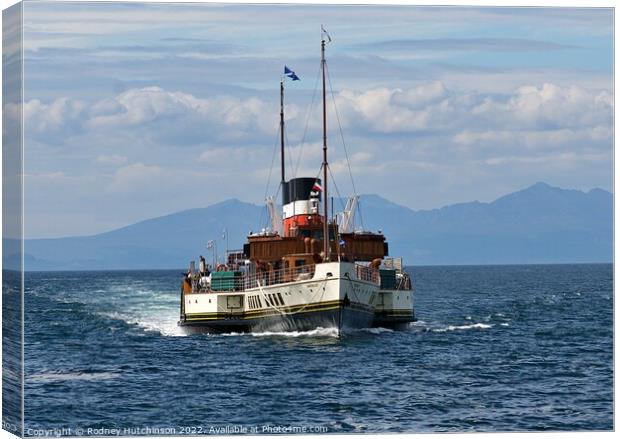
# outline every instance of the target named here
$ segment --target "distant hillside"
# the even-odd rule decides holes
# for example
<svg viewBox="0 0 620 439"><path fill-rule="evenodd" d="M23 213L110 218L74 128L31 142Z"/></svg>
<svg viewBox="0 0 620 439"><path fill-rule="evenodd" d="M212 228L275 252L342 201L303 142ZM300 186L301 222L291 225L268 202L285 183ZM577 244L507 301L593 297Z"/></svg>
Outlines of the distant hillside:
<svg viewBox="0 0 620 439"><path fill-rule="evenodd" d="M232 199L204 208L197 208L139 222L126 227L93 236L27 240L25 244L25 257L26 269L39 270L127 269L177 268L186 267L189 259L195 259L201 254L208 258L212 251L206 248L207 240L215 240L219 254L226 250L226 241L222 239L224 228L228 232L230 249L240 248L249 231L257 229L257 224L265 208Z"/></svg>
<svg viewBox="0 0 620 439"><path fill-rule="evenodd" d="M596 189L586 192L556 188L541 182L528 188L502 197L490 203L475 202L456 204L439 209L414 211L375 195L361 196L362 218L366 230L383 230L389 240L391 255L403 255L407 264L493 264L611 262L613 255L613 195L607 191ZM216 239L220 255L227 245L221 234L227 228L230 248L240 248L248 231L257 230L261 214L265 225L265 208L236 200L229 200L204 208L197 208L143 221L120 229L94 236L27 240L25 246L26 269L32 270L181 268L201 253L210 260L211 250L205 249L208 239Z"/></svg>

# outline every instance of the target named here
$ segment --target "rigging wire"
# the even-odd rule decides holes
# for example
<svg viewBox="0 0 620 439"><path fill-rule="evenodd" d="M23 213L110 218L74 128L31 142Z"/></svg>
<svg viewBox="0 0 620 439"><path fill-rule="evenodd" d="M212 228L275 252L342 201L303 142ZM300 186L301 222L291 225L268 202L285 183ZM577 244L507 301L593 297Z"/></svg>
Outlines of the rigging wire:
<svg viewBox="0 0 620 439"><path fill-rule="evenodd" d="M318 84L321 70L321 66L319 64L319 68L317 71L314 88L312 99L310 106L306 115L306 119L304 131L302 137L300 144L300 149L295 168L294 167L293 177L296 177L297 175L303 154L303 150L308 129L311 114L314 107L315 100L318 88Z"/></svg>
<svg viewBox="0 0 620 439"><path fill-rule="evenodd" d="M286 140L285 147L287 151L288 165L290 166L289 170L293 170L292 152L292 148L288 138L287 130L285 128L285 138Z"/></svg>
<svg viewBox="0 0 620 439"><path fill-rule="evenodd" d="M339 202L343 210L343 212L346 206L344 205L343 198L341 195L337 185L336 186L336 181L332 173L331 169L332 168L328 166L328 170L330 174L331 178L331 182L332 181L337 194Z"/></svg>
<svg viewBox="0 0 620 439"><path fill-rule="evenodd" d="M289 164L293 170L292 177L295 178L300 166L309 125L311 115L315 104L321 70L321 64L317 72L313 94L310 106L306 115L306 120L304 130L300 144L300 149L294 169L293 167L292 151L286 130L284 132L286 140L286 144L289 154L287 154ZM357 191L354 180L350 161L339 114L329 70L327 63L325 63L326 71L331 95L339 128L339 132L344 151L349 175L354 195L357 197ZM271 165L263 199L266 199L268 192L276 156L278 141L280 134L280 126L278 125L276 140L274 143ZM330 167L328 166L329 173L341 205L344 211L343 200ZM362 228L364 228L363 218L359 198L358 199L357 208ZM279 184L275 195L276 199L281 189L281 184ZM260 225L262 225L263 215L266 208L261 211ZM320 177L323 165L320 166L316 179ZM328 203L328 200L323 201Z"/></svg>
<svg viewBox="0 0 620 439"><path fill-rule="evenodd" d="M267 195L269 191L270 182L274 166L277 150L278 145L278 141L280 137L280 125L279 123L276 135L276 139L274 143L271 164L264 193L263 200L267 200ZM259 228L263 227L263 217L266 210L266 205L265 208L261 210L259 221ZM279 186L278 191L279 193ZM277 192L276 195L277 198Z"/></svg>
<svg viewBox="0 0 620 439"><path fill-rule="evenodd" d="M339 128L339 131L345 154L346 161L351 182L353 191L355 197L357 197L357 192L353 176L350 162L345 140L339 115L338 109L336 103L330 75L329 70L327 63L325 63L326 71L331 94L336 116ZM360 222L363 230L364 226L363 218L360 206L360 201L358 197L357 209L359 214Z"/></svg>

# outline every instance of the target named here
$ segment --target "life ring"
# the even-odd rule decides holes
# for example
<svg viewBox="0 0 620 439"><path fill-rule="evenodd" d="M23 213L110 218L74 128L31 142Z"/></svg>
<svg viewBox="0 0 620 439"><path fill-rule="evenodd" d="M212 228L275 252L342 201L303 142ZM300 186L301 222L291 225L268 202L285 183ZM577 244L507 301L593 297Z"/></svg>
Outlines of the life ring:
<svg viewBox="0 0 620 439"><path fill-rule="evenodd" d="M219 272L223 271L227 271L227 266L224 264L218 264L216 268L216 271Z"/></svg>

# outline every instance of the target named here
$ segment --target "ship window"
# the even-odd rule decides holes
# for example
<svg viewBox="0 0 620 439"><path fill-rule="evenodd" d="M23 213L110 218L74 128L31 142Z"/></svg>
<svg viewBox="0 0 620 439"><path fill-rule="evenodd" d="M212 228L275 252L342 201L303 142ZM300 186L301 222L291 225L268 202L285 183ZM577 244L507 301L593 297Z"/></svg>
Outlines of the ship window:
<svg viewBox="0 0 620 439"><path fill-rule="evenodd" d="M305 265L305 259L299 259L295 260L295 266L297 267Z"/></svg>
<svg viewBox="0 0 620 439"><path fill-rule="evenodd" d="M279 299L281 305L284 306L284 302L282 297L280 293L277 293L277 295Z"/></svg>

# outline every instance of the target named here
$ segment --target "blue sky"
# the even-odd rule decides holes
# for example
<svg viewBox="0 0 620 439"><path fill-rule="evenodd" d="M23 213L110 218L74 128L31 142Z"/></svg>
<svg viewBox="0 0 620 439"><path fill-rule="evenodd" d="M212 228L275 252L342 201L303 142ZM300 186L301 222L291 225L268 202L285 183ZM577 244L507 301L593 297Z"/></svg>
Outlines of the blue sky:
<svg viewBox="0 0 620 439"><path fill-rule="evenodd" d="M612 188L613 102L613 11L609 9L282 5L233 5L28 2L24 8L26 175L26 233L29 238L97 233L144 219L188 208L204 206L233 197L258 204L277 187L278 169L274 169L267 187L277 134L280 76L284 63L294 69L303 81L287 84L287 126L289 175L316 175L321 158L320 107L311 104L319 65L320 23L325 24L334 39L326 51L334 96L358 192L373 193L418 210L471 200L487 201L540 181L573 189ZM336 115L332 106L329 120L332 170L342 196L351 191Z"/></svg>

